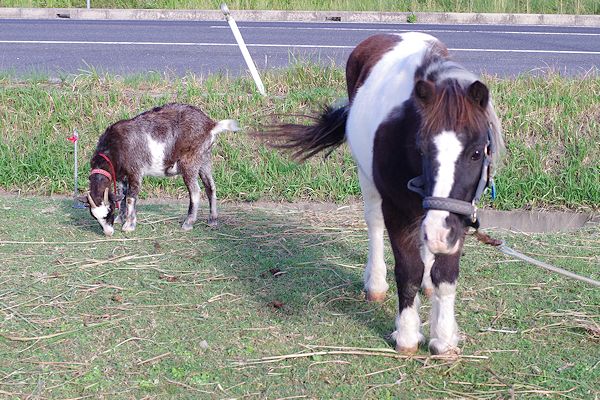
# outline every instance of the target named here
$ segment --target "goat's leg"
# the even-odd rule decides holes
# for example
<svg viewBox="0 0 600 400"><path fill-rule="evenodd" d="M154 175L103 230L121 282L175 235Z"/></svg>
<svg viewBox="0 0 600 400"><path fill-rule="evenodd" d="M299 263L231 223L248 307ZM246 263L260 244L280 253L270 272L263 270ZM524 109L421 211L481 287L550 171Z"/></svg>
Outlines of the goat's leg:
<svg viewBox="0 0 600 400"><path fill-rule="evenodd" d="M192 171L186 170L182 173L184 182L188 189L189 195L189 201L188 214L182 226L182 229L187 231L193 229L193 225L197 218L197 214L199 206L200 200L200 189L197 178L198 174L197 170Z"/></svg>
<svg viewBox="0 0 600 400"><path fill-rule="evenodd" d="M205 190L206 195L209 202L209 212L208 225L212 227L216 227L218 223L217 220L218 216L216 200L216 187L212 175L212 168L210 164L206 164L200 168L200 177L203 183Z"/></svg>
<svg viewBox="0 0 600 400"><path fill-rule="evenodd" d="M130 232L135 230L137 222L136 208L137 200L139 192L141 185L141 177L137 179L131 179L131 176L128 180L129 183L127 193L125 199L125 220L122 226L122 231L126 232Z"/></svg>
<svg viewBox="0 0 600 400"><path fill-rule="evenodd" d="M127 181L117 181L117 192L116 194L117 202L119 202L119 213L115 219L114 223L122 223L125 221L126 205L127 185Z"/></svg>
<svg viewBox="0 0 600 400"><path fill-rule="evenodd" d="M431 277L433 284L433 289L432 303L430 317L430 336L429 349L432 354L459 354L461 350L457 347L459 339L458 328L455 318L454 307L455 302L456 284L458 276L460 255L462 251L462 243L457 253L450 255L435 255L435 261L431 269Z"/></svg>
<svg viewBox="0 0 600 400"><path fill-rule="evenodd" d="M367 300L371 301L380 302L384 301L389 286L386 280L387 269L384 259L384 221L381 208L382 200L380 195L375 186L370 179L366 177L359 171L359 179L364 202L364 215L368 229L369 246L368 247L368 258L363 277L365 291Z"/></svg>

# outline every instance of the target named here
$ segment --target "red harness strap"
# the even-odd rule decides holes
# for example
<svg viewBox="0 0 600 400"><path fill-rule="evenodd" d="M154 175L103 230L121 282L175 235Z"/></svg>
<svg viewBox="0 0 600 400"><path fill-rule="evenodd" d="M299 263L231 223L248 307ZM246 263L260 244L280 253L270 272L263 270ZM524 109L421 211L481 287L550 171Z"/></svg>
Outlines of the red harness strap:
<svg viewBox="0 0 600 400"><path fill-rule="evenodd" d="M114 167L111 161L106 155L102 153L98 153L98 155L102 157L109 165L110 169L110 173L102 169L97 168L93 169L90 173L90 175L95 174L100 174L106 177L111 181L112 180L114 188L114 193L116 197L117 195L116 175ZM118 210L119 206L119 202L117 201L116 201L116 207Z"/></svg>

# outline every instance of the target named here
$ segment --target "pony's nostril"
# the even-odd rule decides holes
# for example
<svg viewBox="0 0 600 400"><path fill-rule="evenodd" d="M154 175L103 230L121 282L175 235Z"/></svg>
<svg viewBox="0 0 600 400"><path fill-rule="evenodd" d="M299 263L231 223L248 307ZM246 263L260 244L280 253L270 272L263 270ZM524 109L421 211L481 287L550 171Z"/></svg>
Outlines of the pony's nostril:
<svg viewBox="0 0 600 400"><path fill-rule="evenodd" d="M428 237L426 233L424 233L423 237L424 241L427 241L428 239Z"/></svg>

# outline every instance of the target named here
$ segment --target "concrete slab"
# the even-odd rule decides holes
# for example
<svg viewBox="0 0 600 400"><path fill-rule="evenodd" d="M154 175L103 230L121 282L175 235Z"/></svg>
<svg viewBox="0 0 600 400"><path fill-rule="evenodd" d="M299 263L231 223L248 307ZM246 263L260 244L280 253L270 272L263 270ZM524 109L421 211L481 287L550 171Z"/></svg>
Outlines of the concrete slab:
<svg viewBox="0 0 600 400"><path fill-rule="evenodd" d="M596 223L598 216L590 213L557 212L513 210L515 211L500 211L487 209L483 209L478 212L482 229L494 228L520 232L535 233L563 232L577 230L589 223Z"/></svg>

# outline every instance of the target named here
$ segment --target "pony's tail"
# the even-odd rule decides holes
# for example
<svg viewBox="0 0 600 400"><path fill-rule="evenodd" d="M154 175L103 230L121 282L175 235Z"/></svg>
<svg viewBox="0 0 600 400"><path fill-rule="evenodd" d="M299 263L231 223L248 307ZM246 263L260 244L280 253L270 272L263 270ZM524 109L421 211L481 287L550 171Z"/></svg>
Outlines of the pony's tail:
<svg viewBox="0 0 600 400"><path fill-rule="evenodd" d="M280 149L291 151L292 157L298 160L303 161L326 149L330 148L328 154L345 141L345 132L349 106L347 104L337 108L327 106L323 112L317 117L311 117L315 122L311 125L287 124L279 124L267 129L261 136L267 140L269 146Z"/></svg>

